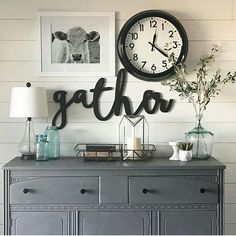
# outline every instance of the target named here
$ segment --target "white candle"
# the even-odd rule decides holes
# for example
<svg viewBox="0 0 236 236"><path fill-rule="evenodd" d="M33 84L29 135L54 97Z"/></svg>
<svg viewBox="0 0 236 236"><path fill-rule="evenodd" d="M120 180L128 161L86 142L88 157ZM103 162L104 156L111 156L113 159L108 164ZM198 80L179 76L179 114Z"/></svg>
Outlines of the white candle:
<svg viewBox="0 0 236 236"><path fill-rule="evenodd" d="M141 147L141 138L137 137L133 137L129 138L128 136L127 141L127 149L130 150L139 150L143 149Z"/></svg>

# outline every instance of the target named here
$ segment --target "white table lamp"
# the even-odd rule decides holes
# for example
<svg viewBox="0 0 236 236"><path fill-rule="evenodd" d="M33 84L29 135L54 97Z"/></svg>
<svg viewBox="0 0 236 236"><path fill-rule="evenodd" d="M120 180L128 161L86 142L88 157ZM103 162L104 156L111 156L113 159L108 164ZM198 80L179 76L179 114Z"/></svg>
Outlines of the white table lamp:
<svg viewBox="0 0 236 236"><path fill-rule="evenodd" d="M9 117L23 117L27 118L24 135L21 141L18 146L18 147L23 159L34 159L35 155L35 137L33 125L32 118L47 117L48 115L48 109L46 89L42 87L31 87L31 83L27 83L25 87L13 87L11 93L10 108Z"/></svg>

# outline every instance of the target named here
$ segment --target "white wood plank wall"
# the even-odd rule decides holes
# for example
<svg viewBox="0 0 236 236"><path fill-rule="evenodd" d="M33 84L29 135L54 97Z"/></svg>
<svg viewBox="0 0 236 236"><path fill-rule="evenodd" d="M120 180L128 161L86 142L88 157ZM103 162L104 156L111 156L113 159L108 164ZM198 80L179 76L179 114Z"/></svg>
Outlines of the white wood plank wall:
<svg viewBox="0 0 236 236"><path fill-rule="evenodd" d="M36 132L42 132L51 119L58 106L52 102L52 95L54 90L63 89L69 91L68 98L78 89L91 89L100 77L77 77L73 78L37 77L37 47L38 43L37 32L38 27L37 16L37 11L116 11L116 36L121 27L128 18L137 12L148 9L160 9L175 15L182 23L187 31L190 42L189 53L187 61L189 68L193 68L200 56L208 52L215 42L223 47L222 53L213 64L213 68L221 68L224 74L230 70L236 70L236 0L180 0L176 1L170 0L101 0L97 1L86 0L0 0L0 109L0 167L18 154L16 146L22 135L24 124L24 119L13 119L8 117L10 89L14 86L23 86L27 81L31 81L34 85L47 86L50 105L50 118L46 120L35 120L35 126ZM236 234L236 110L236 84L222 87L222 93L210 104L205 116L205 126L215 133L215 143L214 156L227 165L225 184L225 222L226 234ZM184 138L184 132L193 127L194 117L192 106L184 101L180 100L176 94L169 91L158 83L150 83L138 80L129 75L126 93L131 98L136 108L141 100L143 92L147 89L151 89L161 92L164 98L176 98L176 104L172 112L166 114L146 115L150 125L150 141L156 144L159 153L169 155L171 151L167 144L168 140L178 140ZM97 121L91 110L86 110L79 105L74 105L69 110L69 124L61 131L62 149L62 155L73 155L73 148L76 142L90 142L94 141L117 142L118 138L118 124L121 117L114 117L106 122ZM108 111L112 104L114 91L104 93L102 100L102 108L104 112ZM2 233L3 215L2 205L3 201L0 196L0 234ZM107 78L107 84L115 86L115 78ZM120 69L121 65L116 57L116 67ZM189 73L189 79L193 78L193 74ZM0 181L1 188L3 183L1 176ZM102 129L103 133L98 132Z"/></svg>

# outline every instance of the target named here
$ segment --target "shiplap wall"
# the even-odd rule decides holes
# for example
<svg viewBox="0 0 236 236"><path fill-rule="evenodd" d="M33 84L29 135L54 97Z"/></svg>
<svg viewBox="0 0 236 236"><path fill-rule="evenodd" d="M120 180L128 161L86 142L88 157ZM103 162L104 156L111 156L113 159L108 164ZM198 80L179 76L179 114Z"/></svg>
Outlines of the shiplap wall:
<svg viewBox="0 0 236 236"><path fill-rule="evenodd" d="M167 11L177 17L185 27L190 41L187 63L189 68L193 68L200 56L208 52L214 43L222 46L223 52L212 65L213 69L220 67L223 74L230 70L236 70L236 0L180 0L176 1L170 0L96 0L0 0L0 109L0 167L17 155L17 143L21 138L24 127L24 119L8 118L10 89L14 86L24 86L25 82L31 81L34 86L42 86L47 87L50 110L50 116L48 120L35 120L36 133L41 133L50 122L58 106L52 102L53 90L64 89L68 91L68 98L78 89L88 89L93 88L96 82L101 77L66 77L62 78L52 77L37 77L37 55L38 37L37 32L38 28L37 11L116 11L116 36L125 21L135 13L148 9L159 9ZM236 234L236 115L236 85L225 85L222 89L222 93L210 104L204 118L205 124L215 135L215 144L214 153L215 157L227 165L225 184L225 212L226 234ZM192 106L185 101L181 101L175 93L170 93L167 88L162 86L158 83L150 83L141 81L129 76L125 94L131 97L134 107L137 107L142 97L143 92L147 89L152 89L163 93L164 98L176 98L176 104L173 110L167 114L158 113L154 115L146 115L150 125L150 141L156 144L160 155L164 153L169 155L171 150L166 143L171 140L178 140L184 138L184 132L192 128L194 123L194 115ZM76 142L118 142L118 124L121 117L113 117L110 121L103 122L96 120L91 110L86 110L79 105L75 105L69 108L69 124L61 131L62 155L73 155L73 147ZM101 106L104 112L108 111L111 106L114 96L114 91L104 93ZM111 77L106 79L109 86L115 86L115 77ZM116 57L116 66L118 70L122 66ZM3 214L0 214L0 226L2 230ZM193 78L193 74L189 73L189 79ZM2 176L0 182L2 186ZM2 196L0 201L2 205Z"/></svg>

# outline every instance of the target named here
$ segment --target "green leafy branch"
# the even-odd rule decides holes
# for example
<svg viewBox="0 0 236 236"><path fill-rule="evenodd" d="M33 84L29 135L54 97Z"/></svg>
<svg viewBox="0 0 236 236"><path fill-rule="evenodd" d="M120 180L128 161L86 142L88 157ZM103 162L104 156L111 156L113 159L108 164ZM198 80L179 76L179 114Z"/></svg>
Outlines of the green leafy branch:
<svg viewBox="0 0 236 236"><path fill-rule="evenodd" d="M203 56L200 60L197 67L194 71L196 75L195 78L197 79L194 81L189 81L185 78L188 76L187 68L186 64L182 63L183 62L178 63L175 56L172 52L169 57L169 62L171 62L174 68L174 75L171 79L163 81L162 85L170 87L170 91L175 91L179 93L179 95L182 99L186 99L193 104L196 114L201 116L204 111L211 100L213 98L221 91L219 87L220 85L230 83L234 83L236 79L236 72L228 72L226 76L222 77L220 69L217 70L213 75L209 76L209 64L215 60L215 58L219 51L219 47L216 45L214 45L210 53L210 54Z"/></svg>

